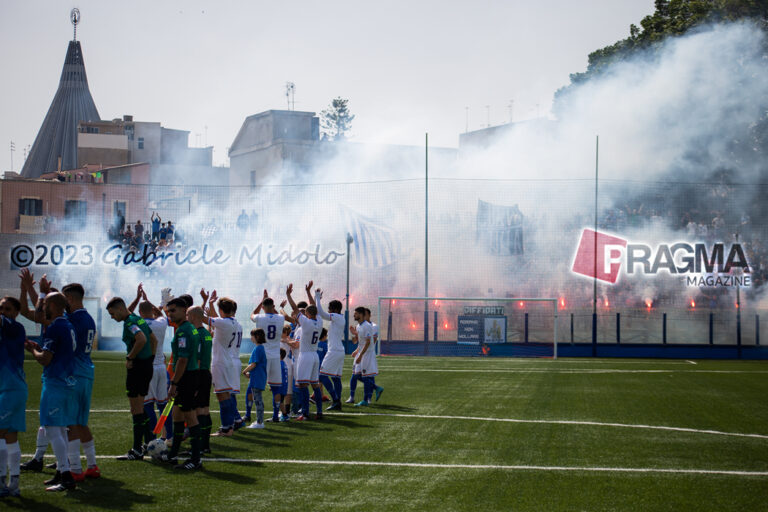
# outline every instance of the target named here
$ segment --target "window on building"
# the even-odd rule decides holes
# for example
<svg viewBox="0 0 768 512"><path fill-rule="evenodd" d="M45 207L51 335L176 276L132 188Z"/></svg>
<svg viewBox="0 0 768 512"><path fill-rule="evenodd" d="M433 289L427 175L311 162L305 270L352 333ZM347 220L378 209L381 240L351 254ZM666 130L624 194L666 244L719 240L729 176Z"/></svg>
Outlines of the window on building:
<svg viewBox="0 0 768 512"><path fill-rule="evenodd" d="M138 140L138 149L144 149L144 139L143 137L139 137Z"/></svg>
<svg viewBox="0 0 768 512"><path fill-rule="evenodd" d="M87 202L79 200L66 200L65 203L64 219L69 230L78 231L84 229L86 225L87 207Z"/></svg>
<svg viewBox="0 0 768 512"><path fill-rule="evenodd" d="M35 198L19 198L19 215L36 216L43 216L42 207L42 200Z"/></svg>

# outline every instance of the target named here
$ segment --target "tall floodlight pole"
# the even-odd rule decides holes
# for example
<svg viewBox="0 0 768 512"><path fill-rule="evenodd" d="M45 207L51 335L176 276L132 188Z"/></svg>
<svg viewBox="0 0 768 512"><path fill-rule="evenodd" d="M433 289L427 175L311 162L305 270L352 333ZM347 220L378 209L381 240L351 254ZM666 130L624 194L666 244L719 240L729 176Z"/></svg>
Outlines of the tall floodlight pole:
<svg viewBox="0 0 768 512"><path fill-rule="evenodd" d="M597 276L597 241L598 219L598 174L599 152L599 136L596 136L596 149L595 172L595 189L594 212L594 241L593 258L594 262L593 273L593 307L592 330L592 356L596 358L597 352Z"/></svg>
<svg viewBox="0 0 768 512"><path fill-rule="evenodd" d="M345 321L345 348L349 341L349 296L350 268L350 253L351 245L353 241L351 234L347 233L346 238L347 257L346 266L346 298Z"/></svg>
<svg viewBox="0 0 768 512"><path fill-rule="evenodd" d="M425 350L429 350L425 347L427 347L429 331L428 304L429 291L428 284L429 280L428 279L428 264L429 260L428 255L428 200L428 132L425 135L425 273L425 282L424 295L425 299L424 324L424 334Z"/></svg>

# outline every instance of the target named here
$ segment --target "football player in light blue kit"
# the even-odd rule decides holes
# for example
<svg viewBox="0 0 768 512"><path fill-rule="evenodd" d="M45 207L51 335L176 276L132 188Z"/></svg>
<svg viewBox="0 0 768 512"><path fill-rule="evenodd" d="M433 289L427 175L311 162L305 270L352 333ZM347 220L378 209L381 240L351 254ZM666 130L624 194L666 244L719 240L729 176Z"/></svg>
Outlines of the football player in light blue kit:
<svg viewBox="0 0 768 512"><path fill-rule="evenodd" d="M75 388L76 380L74 376L75 368L74 354L77 343L73 326L64 316L67 303L63 294L56 292L47 294L43 302L44 311L47 318L52 320L44 331L42 346L29 340L25 342L25 347L44 368L42 376L42 387L40 403L40 423L44 428L47 437L53 448L57 461L57 472L53 479L46 481L48 491L56 492L75 489L76 485L71 473L68 458L66 426L75 424Z"/></svg>
<svg viewBox="0 0 768 512"><path fill-rule="evenodd" d="M5 297L0 300L0 359L0 498L11 496L20 497L19 482L21 453L18 441L18 432L25 432L25 410L28 393L23 366L26 335L24 327L14 320L20 311L20 302L12 297Z"/></svg>

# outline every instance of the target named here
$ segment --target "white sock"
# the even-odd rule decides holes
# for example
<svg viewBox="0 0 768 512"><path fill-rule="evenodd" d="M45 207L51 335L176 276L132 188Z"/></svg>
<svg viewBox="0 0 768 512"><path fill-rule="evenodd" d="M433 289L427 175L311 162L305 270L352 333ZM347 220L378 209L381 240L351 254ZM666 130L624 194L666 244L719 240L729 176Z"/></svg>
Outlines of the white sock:
<svg viewBox="0 0 768 512"><path fill-rule="evenodd" d="M46 432L45 428L41 426L38 430L37 436L36 447L34 458L42 461L44 456L46 452L49 441Z"/></svg>
<svg viewBox="0 0 768 512"><path fill-rule="evenodd" d="M21 451L19 441L11 444L7 444L8 462L9 470L9 474L11 478L20 476Z"/></svg>
<svg viewBox="0 0 768 512"><path fill-rule="evenodd" d="M48 439L53 449L57 462L57 471L64 473L70 471L68 459L68 444L67 440L66 427L52 426L46 426L45 428Z"/></svg>
<svg viewBox="0 0 768 512"><path fill-rule="evenodd" d="M82 468L80 456L80 450L81 442L78 438L74 440L68 440L68 457L70 468L70 470L78 473L82 473Z"/></svg>
<svg viewBox="0 0 768 512"><path fill-rule="evenodd" d="M5 478L7 473L7 468L8 456L7 445L5 439L0 439L0 478Z"/></svg>
<svg viewBox="0 0 768 512"><path fill-rule="evenodd" d="M96 440L92 439L85 443L81 443L82 448L86 458L87 464L89 468L97 466L96 460L95 441Z"/></svg>

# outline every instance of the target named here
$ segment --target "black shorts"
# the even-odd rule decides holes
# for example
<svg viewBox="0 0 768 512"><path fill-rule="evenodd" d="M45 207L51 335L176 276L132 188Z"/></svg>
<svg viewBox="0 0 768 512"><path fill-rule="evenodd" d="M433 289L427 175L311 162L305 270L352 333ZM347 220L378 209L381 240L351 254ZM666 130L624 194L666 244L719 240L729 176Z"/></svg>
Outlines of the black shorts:
<svg viewBox="0 0 768 512"><path fill-rule="evenodd" d="M198 370L198 390L196 406L198 408L205 408L210 406L210 398L212 383L212 376L210 370Z"/></svg>
<svg viewBox="0 0 768 512"><path fill-rule="evenodd" d="M132 363L132 368L127 369L126 378L126 390L128 398L142 397L146 396L149 390L149 386L153 375L153 363L154 357L143 359L134 359Z"/></svg>
<svg viewBox="0 0 768 512"><path fill-rule="evenodd" d="M185 371L183 375L176 386L177 394L175 401L175 405L179 407L182 412L188 412L197 408L196 404L198 391L199 371L197 370L193 370L191 371Z"/></svg>

